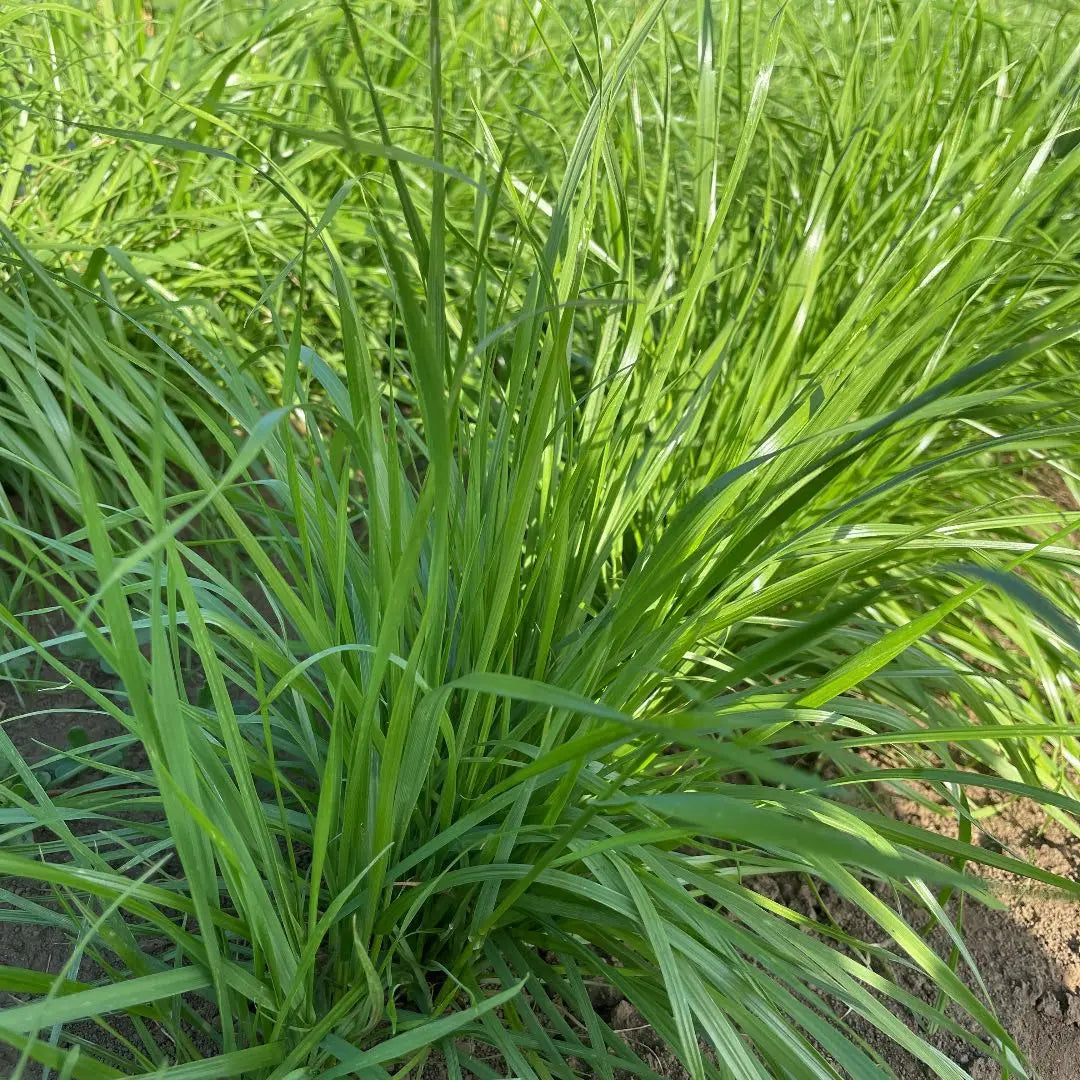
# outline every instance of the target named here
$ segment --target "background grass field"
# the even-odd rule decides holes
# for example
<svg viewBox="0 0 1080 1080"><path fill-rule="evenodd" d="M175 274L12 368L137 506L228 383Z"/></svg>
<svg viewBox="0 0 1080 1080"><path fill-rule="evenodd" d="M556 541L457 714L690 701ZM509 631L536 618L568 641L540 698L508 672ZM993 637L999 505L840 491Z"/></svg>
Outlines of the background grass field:
<svg viewBox="0 0 1080 1080"><path fill-rule="evenodd" d="M449 1077L657 1076L600 1002L627 1000L694 1078L882 1076L879 1032L939 1077L967 1075L927 1039L947 1028L1016 1077L1029 1073L972 971L950 898L992 901L977 867L1014 871L1076 897L1080 885L975 841L985 819L967 788L1036 800L1075 836L1077 800L1080 240L1077 105L1080 18L1069 3L713 3L101 3L8 4L0 14L0 451L3 671L21 713L47 714L49 686L75 688L105 733L35 761L0 728L0 920L62 933L70 959L59 974L0 967L0 988L31 996L0 1010L17 1077L41 1065L64 1077L382 1077L438 1068ZM768 885L796 874L873 921L865 940L776 900ZM888 810L896 790L934 800L957 821L957 840L904 823ZM939 1000L912 997L900 976L914 967L936 980ZM933 925L954 938L945 960L922 940Z"/></svg>

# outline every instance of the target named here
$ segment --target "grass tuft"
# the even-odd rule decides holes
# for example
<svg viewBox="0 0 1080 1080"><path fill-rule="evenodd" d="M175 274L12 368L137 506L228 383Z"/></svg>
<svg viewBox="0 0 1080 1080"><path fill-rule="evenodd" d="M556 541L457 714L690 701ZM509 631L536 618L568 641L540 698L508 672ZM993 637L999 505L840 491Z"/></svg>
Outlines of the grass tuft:
<svg viewBox="0 0 1080 1080"><path fill-rule="evenodd" d="M657 1066L615 1021L610 1002L628 1002L695 1080L888 1076L887 1044L945 1079L966 1075L931 1040L946 1029L1017 1078L1030 1074L965 952L954 896L995 904L979 866L1020 873L1075 898L1080 885L979 843L972 787L1033 800L1077 834L1080 427L1075 13L1038 4L677 5L329 4L110 3L16 4L0 16L0 137L12 152L0 185L1 670L28 715L47 686L70 686L102 727L37 762L0 727L0 920L63 935L72 957L56 978L17 964L0 969L0 989L32 997L0 1008L16 1078L37 1063L65 1078L384 1077L657 1077ZM896 819L890 795L932 796L956 822L956 839ZM794 875L828 898L817 922L775 897ZM873 940L859 939L829 915L830 904L870 919ZM931 1003L906 989L913 969L941 988ZM955 946L944 960L923 939L937 925Z"/></svg>

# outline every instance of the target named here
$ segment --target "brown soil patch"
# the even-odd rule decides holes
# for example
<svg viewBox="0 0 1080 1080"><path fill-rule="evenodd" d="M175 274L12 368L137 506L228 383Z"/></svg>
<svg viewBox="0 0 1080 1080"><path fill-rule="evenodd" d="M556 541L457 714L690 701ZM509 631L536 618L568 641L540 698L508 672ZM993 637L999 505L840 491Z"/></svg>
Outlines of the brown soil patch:
<svg viewBox="0 0 1080 1080"><path fill-rule="evenodd" d="M1025 471L1025 476L1040 494L1056 503L1062 509L1068 511L1075 511L1080 510L1080 505L1075 498L1058 470L1047 464L1037 464Z"/></svg>
<svg viewBox="0 0 1080 1080"><path fill-rule="evenodd" d="M1029 1058L1034 1074L1043 1080L1075 1080L1080 1074L1080 904L1043 887L989 867L978 870L1009 907L1004 912L973 903L965 904L963 926L965 940L985 983L1000 1019ZM1001 803L999 812L983 822L982 845L999 847L1060 876L1080 881L1080 840L1028 801ZM975 1080L989 1080L1001 1073L991 1060L969 1058L970 1052L956 1039L942 1038L935 1042L968 1070ZM897 813L908 822L955 836L955 821L912 803L899 803ZM896 1059L894 1066L901 1080L913 1080L929 1075L920 1064Z"/></svg>

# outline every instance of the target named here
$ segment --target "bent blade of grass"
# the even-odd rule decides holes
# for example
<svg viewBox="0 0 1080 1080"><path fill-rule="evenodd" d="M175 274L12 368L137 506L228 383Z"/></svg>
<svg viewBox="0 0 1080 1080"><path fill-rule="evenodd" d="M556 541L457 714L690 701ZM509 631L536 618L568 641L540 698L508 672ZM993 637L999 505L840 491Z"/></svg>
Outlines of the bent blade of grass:
<svg viewBox="0 0 1080 1080"><path fill-rule="evenodd" d="M185 993L205 990L212 982L206 969L190 966L185 968L162 972L130 980L126 983L102 986L56 997L44 1002L36 1002L0 1010L0 1028L21 1033L29 1033L54 1024L61 1024L163 1000Z"/></svg>
<svg viewBox="0 0 1080 1080"><path fill-rule="evenodd" d="M486 998L480 1003L442 1017L423 1021L413 1028L389 1039L377 1047L367 1051L360 1051L334 1036L328 1036L324 1043L325 1047L338 1058L341 1064L323 1073L327 1080L334 1080L373 1065L378 1065L406 1056L416 1050L436 1043L483 1016L492 1012L517 997L524 984L524 979L515 985Z"/></svg>

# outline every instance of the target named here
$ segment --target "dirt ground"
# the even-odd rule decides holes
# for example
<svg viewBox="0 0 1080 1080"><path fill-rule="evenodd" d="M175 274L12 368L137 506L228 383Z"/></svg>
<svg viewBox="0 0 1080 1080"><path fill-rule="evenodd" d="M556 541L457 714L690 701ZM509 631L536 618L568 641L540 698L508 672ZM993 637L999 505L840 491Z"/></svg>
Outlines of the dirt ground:
<svg viewBox="0 0 1080 1080"><path fill-rule="evenodd" d="M967 943L986 982L999 1016L1024 1050L1040 1080L1078 1080L1080 1076L1080 906L1034 885L1022 883L992 869L985 874L1009 905L1003 912L968 903L963 921ZM49 690L18 702L7 685L0 684L0 713L5 731L29 761L46 756L48 746L63 747L71 726L83 727L91 742L118 733L104 717L75 712L85 704L77 690ZM1056 873L1080 880L1080 842L1028 803L1005 805L984 825L995 843ZM26 966L55 973L69 955L63 934L51 928L0 923L0 965ZM624 1031L648 1062L672 1078L685 1076L625 1002L615 1004L610 1013L611 1024ZM938 1036L934 1041L976 1080L990 1080L1000 1074L991 1060L974 1058L968 1046L952 1036ZM952 831L953 822L911 803L896 803L896 814L907 821L943 831ZM919 1080L929 1074L925 1067L893 1051L888 1058L898 1080ZM809 889L794 882L785 902L812 912L815 902ZM0 1076L10 1076L18 1056L0 1046ZM872 934L870 926L860 926L858 913L849 913L852 932ZM934 987L913 979L909 989L932 996ZM19 720L21 713L46 707L50 712ZM23 1076L33 1080L41 1073L29 1068ZM18 892L18 886L7 880L0 887ZM0 1006L7 996L0 985Z"/></svg>
<svg viewBox="0 0 1080 1080"><path fill-rule="evenodd" d="M1034 883L1019 881L1006 873L984 868L981 872L994 886L995 893L1009 905L1004 912L969 902L964 909L964 936L1001 1021L1028 1056L1035 1074L1042 1080L1077 1080L1080 1076L1080 905ZM1052 873L1080 881L1080 841L1029 802L1014 802L985 822L987 844L999 843L1006 852L1025 858ZM970 1048L951 1036L933 1040L977 1080L989 1080L1001 1074L994 1061L970 1057ZM945 827L941 816L911 803L898 804L896 814L911 823L955 835L952 818ZM916 1080L929 1074L919 1063L894 1058L893 1065L900 1080ZM944 942L935 938L940 952L945 955ZM925 994L934 988L924 985L918 988Z"/></svg>
<svg viewBox="0 0 1080 1080"><path fill-rule="evenodd" d="M118 725L98 713L85 711L89 704L81 691L72 688L29 691L24 689L20 698L9 683L0 683L0 723L25 760L34 763L50 756L53 748L67 748L69 731L80 727L90 743L121 734ZM55 927L0 922L0 965L22 967L53 973L58 973L70 955L70 941ZM0 1043L0 1077L11 1076L19 1059L19 1053ZM0 888L19 895L37 895L36 887L7 879L0 881ZM32 1064L23 1073L24 1080L35 1080L42 1075L40 1068ZM11 1004L13 1000L0 986L0 1006ZM80 670L80 674L103 681L99 671ZM74 971L68 976L77 979L87 973ZM7 772L6 764L0 764L0 775ZM12 906L0 900L0 907Z"/></svg>

